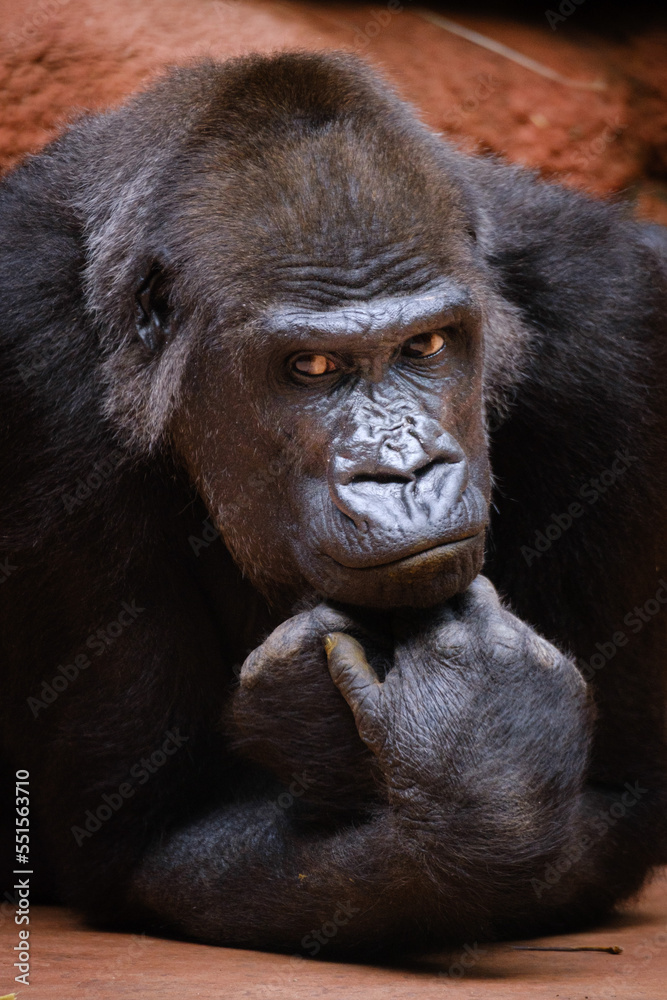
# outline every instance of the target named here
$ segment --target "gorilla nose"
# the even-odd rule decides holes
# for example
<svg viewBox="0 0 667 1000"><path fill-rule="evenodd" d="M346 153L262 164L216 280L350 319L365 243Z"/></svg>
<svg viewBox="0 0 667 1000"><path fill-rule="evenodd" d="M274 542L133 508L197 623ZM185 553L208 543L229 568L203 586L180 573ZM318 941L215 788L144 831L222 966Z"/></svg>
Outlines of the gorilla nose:
<svg viewBox="0 0 667 1000"><path fill-rule="evenodd" d="M333 482L337 487L363 483L394 484L403 485L421 480L436 471L446 471L440 467L464 461L464 455L458 443L444 432L435 440L426 442L411 434L387 435L381 443L376 442L369 449L367 441L360 446L342 450L333 458Z"/></svg>
<svg viewBox="0 0 667 1000"><path fill-rule="evenodd" d="M468 479L468 469L463 450L450 435L443 433L435 440L424 442L411 435L387 438L373 449L361 448L346 449L334 456L330 466L330 493L335 506L360 526L364 523L414 515L416 509L433 511L434 507L455 505L465 489Z"/></svg>

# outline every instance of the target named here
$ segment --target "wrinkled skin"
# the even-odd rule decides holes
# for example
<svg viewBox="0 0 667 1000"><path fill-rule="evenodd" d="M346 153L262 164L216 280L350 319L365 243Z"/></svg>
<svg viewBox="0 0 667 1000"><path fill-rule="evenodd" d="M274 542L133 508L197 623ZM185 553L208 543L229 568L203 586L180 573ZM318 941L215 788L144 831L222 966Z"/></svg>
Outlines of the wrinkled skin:
<svg viewBox="0 0 667 1000"><path fill-rule="evenodd" d="M285 621L245 660L234 704L234 723L245 734L244 751L270 769L286 786L300 768L307 776L305 800L330 805L337 789L375 787L376 795L366 801L388 802L407 831L413 827L436 842L442 825L456 823L456 813L465 801L466 819L460 834L470 837L472 824L482 852L485 838L504 835L529 848L542 837L539 789L551 788L553 814L572 807L576 783L564 761L584 762L591 720L585 685L572 662L503 607L492 585L481 575L459 599L419 615L399 615L393 620L394 646L390 659L359 624L323 605ZM309 720L322 715L327 723L313 735L309 731ZM536 797L532 814L523 797L532 784ZM376 670L368 663L363 641L376 655ZM286 730L281 740L278 726L284 719ZM327 666L340 696L328 682ZM352 715L360 741L353 739ZM563 727L560 711L569 723Z"/></svg>
<svg viewBox="0 0 667 1000"><path fill-rule="evenodd" d="M667 852L665 739L667 556L667 241L662 230L498 162L465 157L422 126L361 62L344 56L282 54L177 69L122 109L83 120L0 184L0 661L3 665L1 788L12 790L15 771L30 770L32 890L76 905L97 923L173 933L219 944L362 956L580 926L633 893ZM8 858L14 858L14 802L1 809Z"/></svg>
<svg viewBox="0 0 667 1000"><path fill-rule="evenodd" d="M329 597L360 605L383 607L401 605L429 606L465 589L482 567L490 485L482 402L482 336L479 309L470 286L454 279L409 295L395 296L401 287L401 270L410 276L411 257L392 268L395 295L334 309L324 308L330 293L319 290L324 277L350 289L371 271L371 262L346 268L338 254L336 263L301 282L298 294L311 300L308 309L286 310L271 306L257 315L256 324L271 334L257 346L248 338L244 362L234 367L215 341L194 360L188 378L197 389L175 415L172 428L174 442L238 562L259 585L274 589L276 581L291 583L298 577ZM302 376L293 366L298 358L326 358L336 369L318 376ZM264 489L239 492L238 468L245 469L250 484L268 468L273 469ZM233 424L244 432L230 437L215 418L222 398ZM253 384L257 410L248 412L247 385ZM433 354L412 358L406 351L429 350L430 338L435 337Z"/></svg>

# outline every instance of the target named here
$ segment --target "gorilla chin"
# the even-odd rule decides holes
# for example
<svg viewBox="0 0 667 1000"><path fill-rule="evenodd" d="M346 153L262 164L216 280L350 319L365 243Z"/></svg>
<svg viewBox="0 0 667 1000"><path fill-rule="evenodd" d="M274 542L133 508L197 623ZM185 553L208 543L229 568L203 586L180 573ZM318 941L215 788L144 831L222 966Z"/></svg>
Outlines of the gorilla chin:
<svg viewBox="0 0 667 1000"><path fill-rule="evenodd" d="M302 567L304 574L312 586L327 599L368 608L430 607L448 600L458 593L465 591L482 569L484 558L485 529L473 536L438 545L395 561L361 568L346 567L329 556L320 556L317 566Z"/></svg>

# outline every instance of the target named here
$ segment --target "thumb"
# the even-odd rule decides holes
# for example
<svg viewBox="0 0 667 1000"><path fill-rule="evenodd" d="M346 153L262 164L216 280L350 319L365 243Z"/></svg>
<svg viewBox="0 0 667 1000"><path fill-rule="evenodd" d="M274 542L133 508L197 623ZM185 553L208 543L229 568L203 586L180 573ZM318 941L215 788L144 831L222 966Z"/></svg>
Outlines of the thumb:
<svg viewBox="0 0 667 1000"><path fill-rule="evenodd" d="M361 736L365 739L364 732L368 730L368 723L377 721L377 714L382 688L377 676L369 664L362 646L359 642L346 633L334 632L324 636L323 641L331 677L345 698L353 713Z"/></svg>

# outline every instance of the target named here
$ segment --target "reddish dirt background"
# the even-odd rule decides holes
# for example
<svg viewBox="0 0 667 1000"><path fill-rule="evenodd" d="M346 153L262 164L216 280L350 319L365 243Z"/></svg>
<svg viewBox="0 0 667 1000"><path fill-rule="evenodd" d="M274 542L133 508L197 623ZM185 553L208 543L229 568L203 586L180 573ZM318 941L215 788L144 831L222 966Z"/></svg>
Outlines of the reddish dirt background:
<svg viewBox="0 0 667 1000"><path fill-rule="evenodd" d="M51 0L0 0L0 171L41 147L67 120L81 111L117 103L168 65L203 55L222 57L250 52L296 48L319 50L335 48L358 52L383 71L433 128L447 133L466 148L489 150L541 170L544 175L601 195L618 194L635 202L639 215L667 223L667 31L645 30L623 41L599 38L577 26L577 9L552 31L546 21L523 24L501 16L448 15L457 21L509 46L573 80L604 83L603 90L584 89L548 79L427 22L409 0L398 11L385 5L326 4L257 0Z"/></svg>

